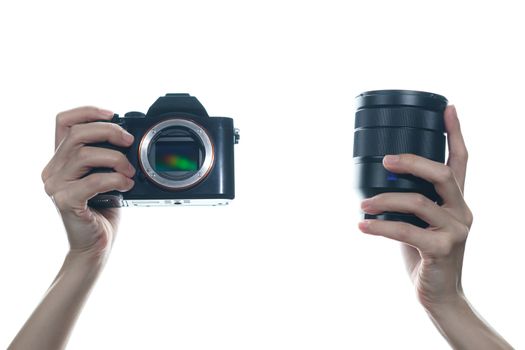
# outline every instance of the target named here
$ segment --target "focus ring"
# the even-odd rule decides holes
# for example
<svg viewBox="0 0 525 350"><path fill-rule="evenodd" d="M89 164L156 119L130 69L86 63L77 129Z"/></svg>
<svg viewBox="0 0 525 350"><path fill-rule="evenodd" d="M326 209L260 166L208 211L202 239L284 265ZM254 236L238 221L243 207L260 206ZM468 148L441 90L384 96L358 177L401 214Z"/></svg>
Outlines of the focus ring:
<svg viewBox="0 0 525 350"><path fill-rule="evenodd" d="M364 128L355 131L354 140L353 157L382 156L386 154L391 154L412 153L442 163L444 162L445 146L445 136L441 133L427 130L410 128L386 128Z"/></svg>
<svg viewBox="0 0 525 350"><path fill-rule="evenodd" d="M369 108L356 111L355 128L374 127L409 127L433 130L439 132L444 132L443 113L431 110L426 110L413 107L391 107L387 108Z"/></svg>

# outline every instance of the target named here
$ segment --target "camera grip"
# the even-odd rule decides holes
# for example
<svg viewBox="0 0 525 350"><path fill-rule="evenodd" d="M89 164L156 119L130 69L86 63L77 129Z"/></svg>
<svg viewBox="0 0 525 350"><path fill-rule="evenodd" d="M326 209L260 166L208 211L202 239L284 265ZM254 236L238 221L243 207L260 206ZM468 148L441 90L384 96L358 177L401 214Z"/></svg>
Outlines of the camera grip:
<svg viewBox="0 0 525 350"><path fill-rule="evenodd" d="M123 197L120 191L110 191L103 193L99 194L92 198L88 200L88 206L95 208L106 208L121 207L123 204ZM95 147L100 147L115 150L120 152L126 154L128 150L127 148L114 145L108 142L98 143L91 144L88 146ZM110 168L101 167L99 168L92 168L84 177L88 176L95 173L107 173L114 172L114 170Z"/></svg>

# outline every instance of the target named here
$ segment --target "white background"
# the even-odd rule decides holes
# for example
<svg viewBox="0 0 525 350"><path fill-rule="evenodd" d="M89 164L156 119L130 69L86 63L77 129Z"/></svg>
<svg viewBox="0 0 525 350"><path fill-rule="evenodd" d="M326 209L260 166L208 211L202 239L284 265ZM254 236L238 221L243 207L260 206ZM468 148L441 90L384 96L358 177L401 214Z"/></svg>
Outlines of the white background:
<svg viewBox="0 0 525 350"><path fill-rule="evenodd" d="M354 97L364 90L394 88L424 90L443 94L457 107L471 157L466 181L466 199L476 217L466 249L463 284L466 294L484 318L517 348L525 347L523 324L525 286L523 280L525 233L522 227L524 123L523 102L524 63L523 38L525 23L517 1L480 2L370 1L267 1L263 2L233 1L125 1L20 1L0 4L0 99L1 105L0 347L6 347L40 300L62 264L68 242L60 220L40 181L40 172L53 154L54 116L62 110L90 103L122 114L131 110L145 111L157 97L168 92L189 92L199 98L211 115L230 116L241 130L241 142L236 148L236 200L226 208L136 208L123 210L123 220L113 253L74 330L68 349L444 349L448 348L419 305L403 268L398 243L358 232L359 202L353 189L352 160Z"/></svg>

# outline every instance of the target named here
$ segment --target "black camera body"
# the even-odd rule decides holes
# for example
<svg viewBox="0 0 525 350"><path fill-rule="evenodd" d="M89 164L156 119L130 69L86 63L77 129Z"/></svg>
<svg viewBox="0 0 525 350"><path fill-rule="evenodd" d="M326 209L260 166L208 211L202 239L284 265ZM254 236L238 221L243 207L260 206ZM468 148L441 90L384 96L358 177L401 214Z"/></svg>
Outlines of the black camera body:
<svg viewBox="0 0 525 350"><path fill-rule="evenodd" d="M235 198L234 167L234 145L239 141L239 131L234 128L233 119L225 117L209 117L205 109L196 98L187 94L167 94L156 101L145 114L138 112L129 112L122 118L115 114L111 122L119 125L134 136L134 143L128 148L122 148L106 143L94 145L118 150L124 153L136 170L133 180L135 184L133 188L126 192L113 191L97 195L89 200L88 204L93 207L149 206L166 205L223 205ZM113 170L99 168L91 170L95 172L105 172Z"/></svg>

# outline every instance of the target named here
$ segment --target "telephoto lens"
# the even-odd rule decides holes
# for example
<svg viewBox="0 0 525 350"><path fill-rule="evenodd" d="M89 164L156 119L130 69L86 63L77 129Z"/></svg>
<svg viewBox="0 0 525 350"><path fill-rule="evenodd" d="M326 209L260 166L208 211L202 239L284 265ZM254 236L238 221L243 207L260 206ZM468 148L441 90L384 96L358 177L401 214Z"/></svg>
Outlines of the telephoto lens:
<svg viewBox="0 0 525 350"><path fill-rule="evenodd" d="M439 162L444 163L445 159L444 111L448 102L446 98L440 95L426 92L405 90L377 90L362 93L356 97L356 108L353 155L355 164L357 189L362 198L369 198L384 192L413 192L422 194L437 203L442 202L432 184L422 179L409 174L398 174L387 171L382 164L383 157L388 154L410 153ZM375 215L365 213L365 219L380 219L407 222L423 228L428 227L427 223L412 214L385 212Z"/></svg>

